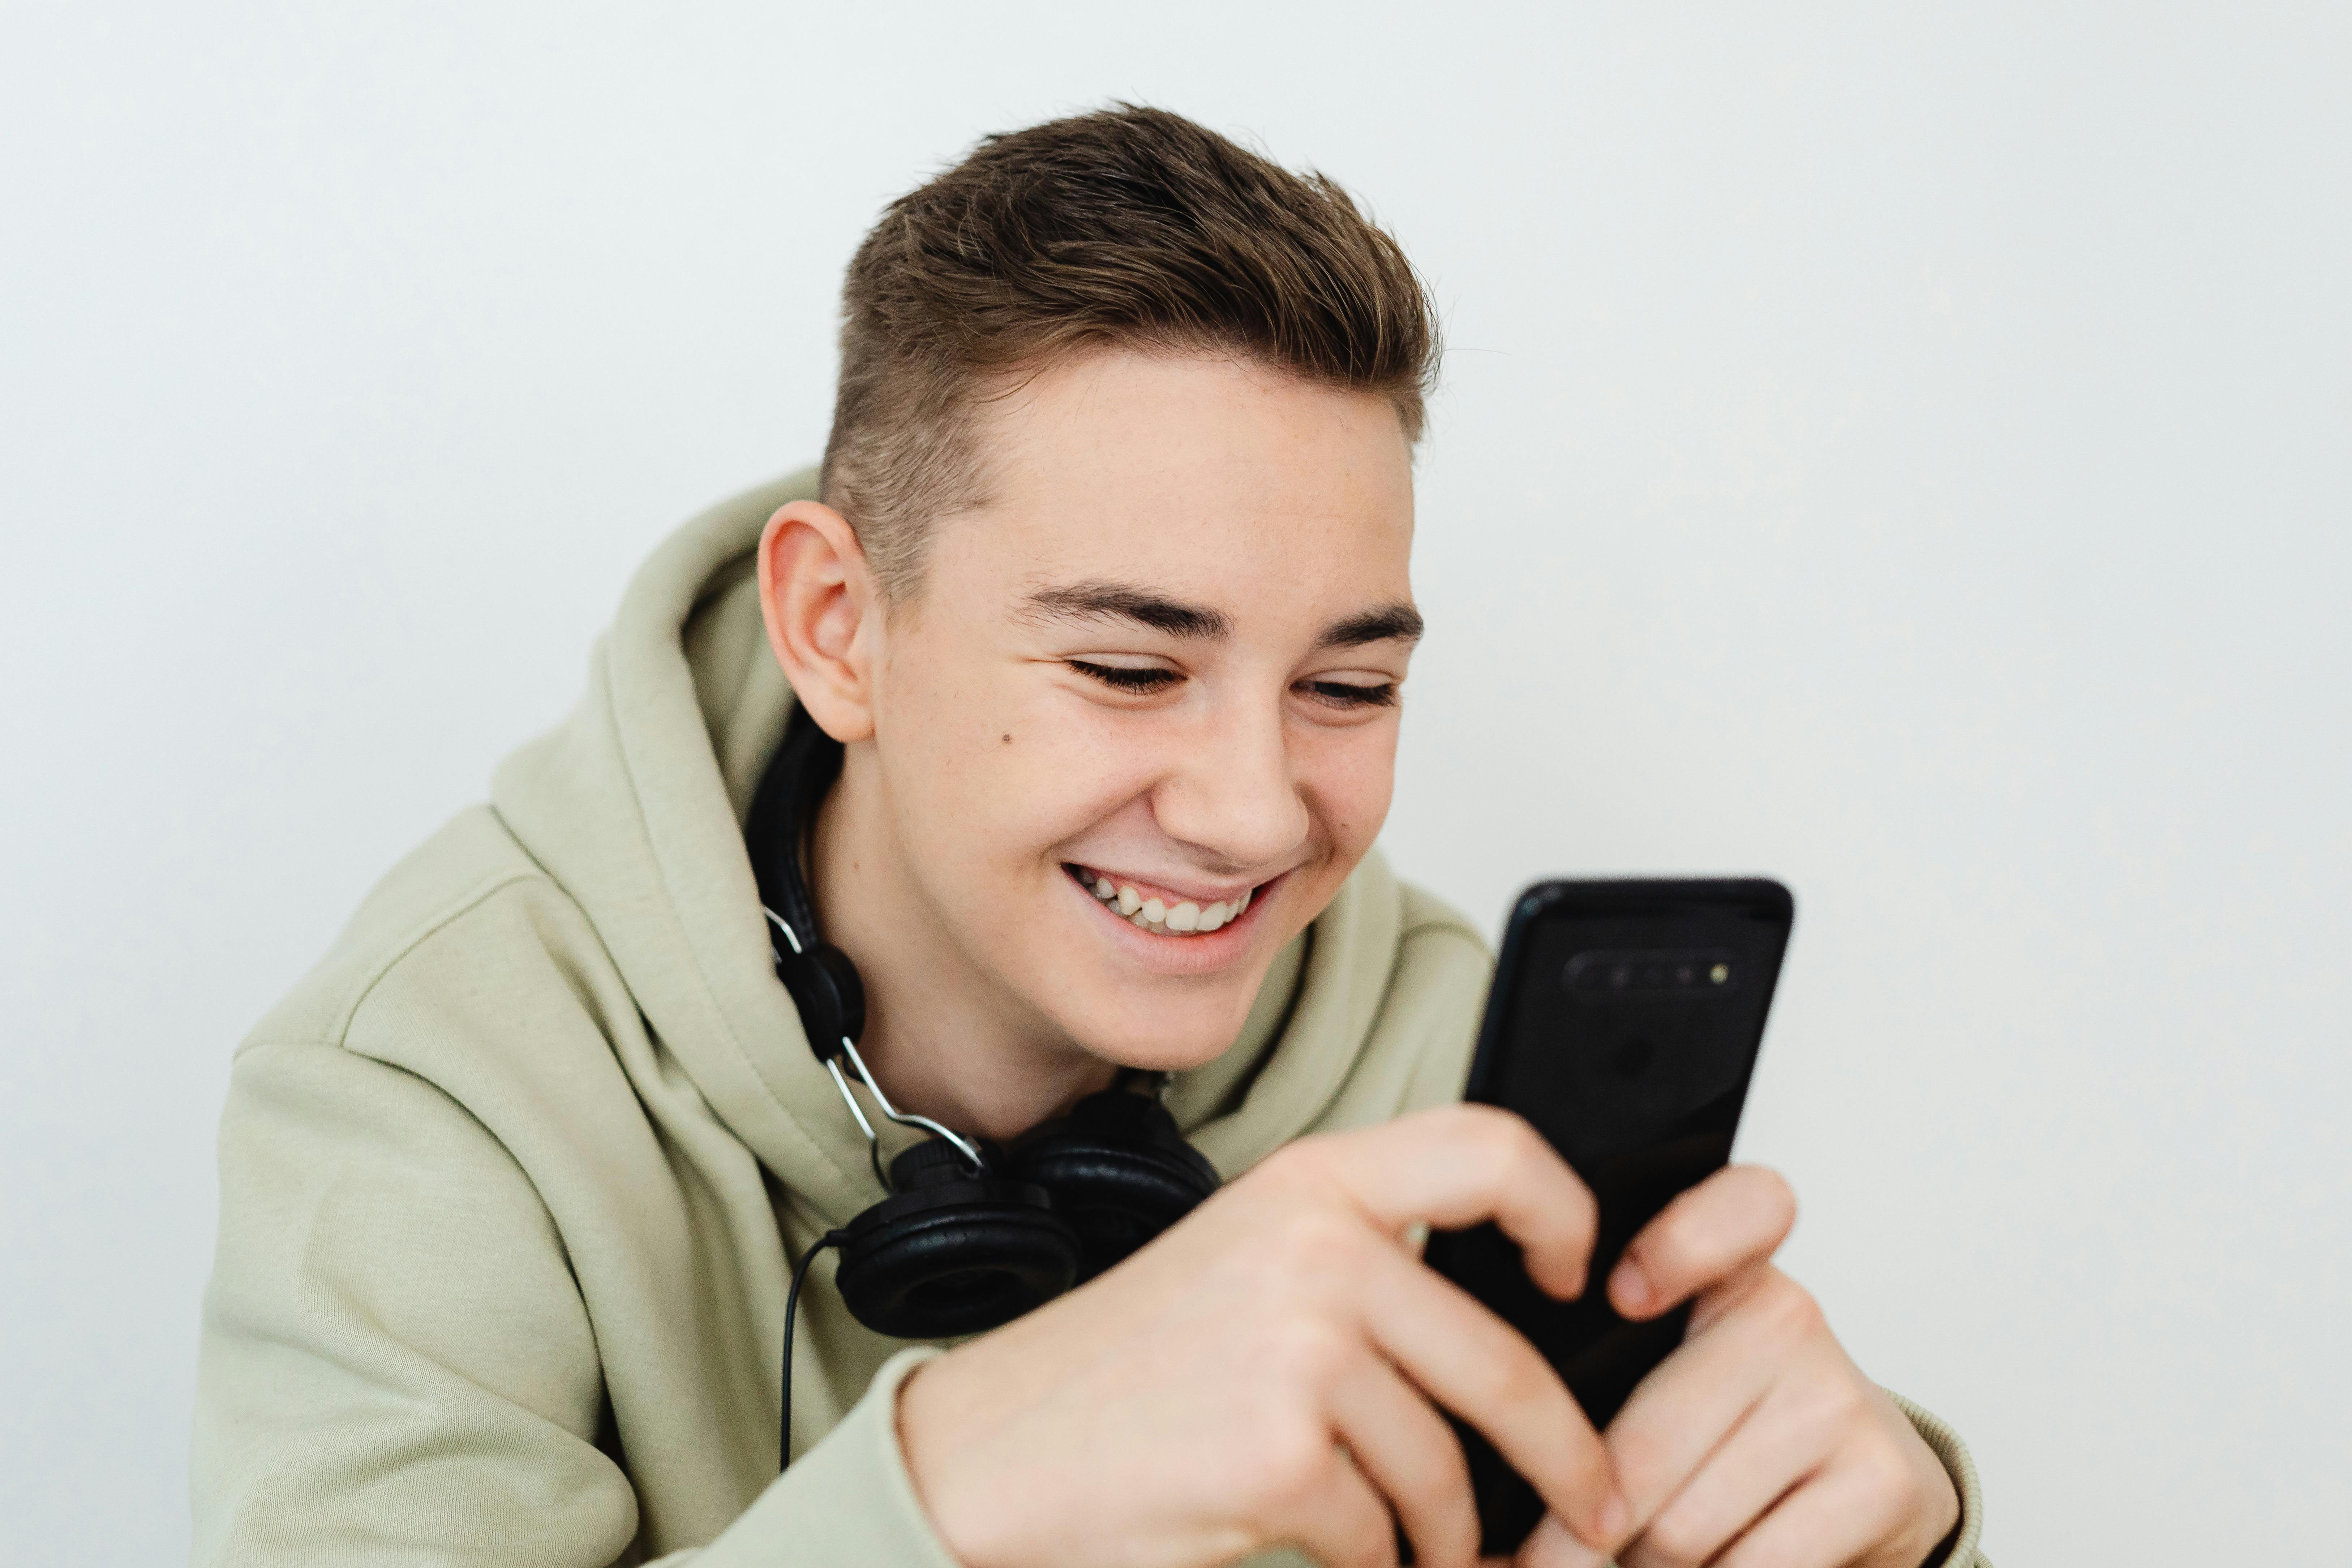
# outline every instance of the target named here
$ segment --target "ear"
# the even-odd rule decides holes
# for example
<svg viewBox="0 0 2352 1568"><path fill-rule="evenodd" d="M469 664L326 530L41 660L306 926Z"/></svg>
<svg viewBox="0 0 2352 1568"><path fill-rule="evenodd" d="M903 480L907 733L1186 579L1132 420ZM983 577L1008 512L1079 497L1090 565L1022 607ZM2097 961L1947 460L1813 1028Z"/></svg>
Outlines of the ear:
<svg viewBox="0 0 2352 1568"><path fill-rule="evenodd" d="M757 565L763 616L770 646L796 696L826 733L845 743L872 735L874 641L879 631L880 610L857 537L842 514L816 501L787 503L770 518L758 546Z"/></svg>

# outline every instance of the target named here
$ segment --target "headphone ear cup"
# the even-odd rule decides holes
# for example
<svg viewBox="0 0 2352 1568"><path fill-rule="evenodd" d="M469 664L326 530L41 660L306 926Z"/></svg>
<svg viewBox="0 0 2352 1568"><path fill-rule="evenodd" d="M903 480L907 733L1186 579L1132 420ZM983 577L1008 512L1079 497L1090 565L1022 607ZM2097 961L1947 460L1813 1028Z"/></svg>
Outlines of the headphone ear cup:
<svg viewBox="0 0 2352 1568"><path fill-rule="evenodd" d="M1119 1262L1181 1219L1222 1184L1214 1167L1184 1140L1166 1109L1155 1099L1115 1088L1086 1098L1066 1117L1036 1129L1015 1146L1011 1158L1013 1175L1051 1192L1055 1211L1075 1229L1083 1248L1076 1281L1082 1283Z"/></svg>
<svg viewBox="0 0 2352 1568"><path fill-rule="evenodd" d="M939 1339L982 1332L1001 1326L1069 1289L1079 1273L1080 1240L1043 1188L990 1174L971 1175L951 1145L919 1143L893 1162L893 1182L908 1188L858 1215L846 1228L835 1284L854 1318L877 1332L901 1339Z"/></svg>

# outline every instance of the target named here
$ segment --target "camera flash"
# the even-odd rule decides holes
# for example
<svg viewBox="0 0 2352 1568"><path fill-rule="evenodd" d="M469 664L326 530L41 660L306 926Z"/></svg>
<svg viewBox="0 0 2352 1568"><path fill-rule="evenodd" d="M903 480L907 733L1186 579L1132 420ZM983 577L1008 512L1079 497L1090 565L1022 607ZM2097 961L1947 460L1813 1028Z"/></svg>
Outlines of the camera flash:
<svg viewBox="0 0 2352 1568"><path fill-rule="evenodd" d="M1712 983L1718 985L1727 982L1729 976L1729 965L1717 962L1710 970L1709 976Z"/></svg>

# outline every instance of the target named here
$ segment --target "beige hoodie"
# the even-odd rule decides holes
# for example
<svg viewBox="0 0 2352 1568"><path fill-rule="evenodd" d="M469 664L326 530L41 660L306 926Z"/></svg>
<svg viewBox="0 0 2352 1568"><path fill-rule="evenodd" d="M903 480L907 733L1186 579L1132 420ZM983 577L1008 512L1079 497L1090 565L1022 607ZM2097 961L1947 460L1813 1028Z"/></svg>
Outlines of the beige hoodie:
<svg viewBox="0 0 2352 1568"><path fill-rule="evenodd" d="M781 1330L789 1266L816 1237L881 1198L861 1135L812 1053L772 969L740 824L792 700L763 638L751 551L774 507L814 492L805 473L732 500L690 522L659 549L629 587L575 716L502 765L488 805L464 812L384 879L315 970L237 1050L221 1136L222 1223L204 1321L193 1454L197 1564L467 1564L590 1568L643 1562L954 1568L914 1497L895 1436L896 1385L931 1349L878 1337L847 1317L821 1259L805 1297L794 1366L794 1464L776 1477ZM1193 1142L1229 1178L1301 1133L1370 1123L1457 1096L1489 966L1478 932L1433 900L1394 880L1375 854L1276 966L1239 1042L1175 1086L1170 1102ZM1980 1505L1964 1448L1933 1418L1914 1415L1958 1479L1966 1510L1958 1563L1971 1562Z"/></svg>

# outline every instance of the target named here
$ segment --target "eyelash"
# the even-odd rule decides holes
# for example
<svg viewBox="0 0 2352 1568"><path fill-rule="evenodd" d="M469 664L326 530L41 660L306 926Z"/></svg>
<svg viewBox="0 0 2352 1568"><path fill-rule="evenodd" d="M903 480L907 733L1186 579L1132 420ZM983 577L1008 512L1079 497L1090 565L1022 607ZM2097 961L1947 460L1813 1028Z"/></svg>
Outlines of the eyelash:
<svg viewBox="0 0 2352 1568"><path fill-rule="evenodd" d="M1108 666L1070 658L1070 667L1118 691L1145 696L1161 691L1183 679L1179 673L1159 667L1136 668ZM1309 681L1301 686L1317 700L1338 708L1388 707L1396 702L1397 686L1392 682L1367 686L1344 682Z"/></svg>
<svg viewBox="0 0 2352 1568"><path fill-rule="evenodd" d="M1070 667L1115 689L1136 694L1149 694L1164 689L1182 679L1176 672L1159 667L1136 668L1101 665L1077 659L1069 659Z"/></svg>
<svg viewBox="0 0 2352 1568"><path fill-rule="evenodd" d="M1305 687L1318 700L1343 708L1389 707L1395 703L1398 687L1391 682L1368 686L1339 682L1307 682Z"/></svg>

